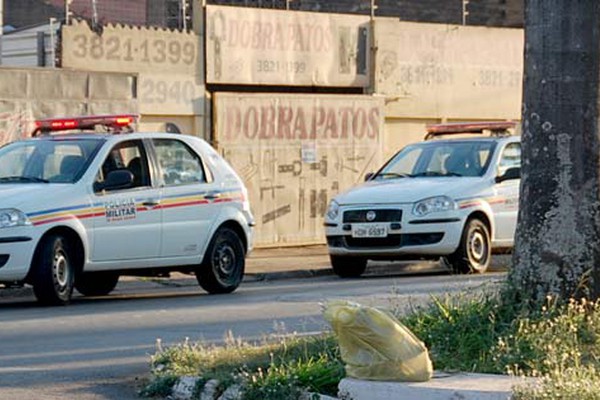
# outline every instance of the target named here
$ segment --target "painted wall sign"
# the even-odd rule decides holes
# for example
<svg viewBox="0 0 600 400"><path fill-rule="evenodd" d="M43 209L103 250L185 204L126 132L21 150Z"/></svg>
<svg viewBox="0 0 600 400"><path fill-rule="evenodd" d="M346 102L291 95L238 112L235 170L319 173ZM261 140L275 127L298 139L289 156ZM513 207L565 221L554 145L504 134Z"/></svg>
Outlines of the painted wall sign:
<svg viewBox="0 0 600 400"><path fill-rule="evenodd" d="M368 42L369 18L363 16L274 10L208 5L207 10L207 83L242 84L302 85L365 87L369 84Z"/></svg>
<svg viewBox="0 0 600 400"><path fill-rule="evenodd" d="M139 73L138 91L140 113L151 115L203 115L205 92L202 72L203 64L201 37L192 33L152 28L111 25L104 26L101 34L92 31L87 23L74 21L72 25L62 26L62 66L79 70L108 71Z"/></svg>
<svg viewBox="0 0 600 400"><path fill-rule="evenodd" d="M381 163L383 128L383 99L369 96L339 95L215 93L215 137L218 149L233 166L245 182L257 222L256 245L323 243L323 216L332 196L362 180L365 173L376 169Z"/></svg>
<svg viewBox="0 0 600 400"><path fill-rule="evenodd" d="M520 119L523 66L523 54L524 38L522 29L448 25L405 22L390 18L376 18L374 27L376 47L375 66L375 92L386 96L386 117L482 119Z"/></svg>

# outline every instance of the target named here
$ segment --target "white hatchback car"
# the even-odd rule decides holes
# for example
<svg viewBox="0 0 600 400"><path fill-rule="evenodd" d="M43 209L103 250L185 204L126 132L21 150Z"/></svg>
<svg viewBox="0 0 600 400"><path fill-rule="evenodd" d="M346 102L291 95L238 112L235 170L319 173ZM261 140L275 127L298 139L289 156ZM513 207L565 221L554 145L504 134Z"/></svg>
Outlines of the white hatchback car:
<svg viewBox="0 0 600 400"><path fill-rule="evenodd" d="M38 301L48 304L64 304L69 302L74 288L84 295L106 295L115 288L120 275L167 275L171 270L195 274L200 286L210 293L225 293L234 291L243 279L246 255L252 248L254 219L251 213L246 189L234 170L202 139L181 134L128 132L134 116L102 116L38 121L37 132L47 133L30 139L10 143L0 148L0 284L31 284ZM108 128L108 133L74 133L49 135L50 131L69 129L90 129L98 126Z"/></svg>
<svg viewBox="0 0 600 400"><path fill-rule="evenodd" d="M508 134L516 125L512 122L431 125L428 137L434 139L407 146L390 159L378 172L368 175L366 182L334 197L325 216L326 235L333 271L341 277L356 277L364 273L368 260L434 259L444 257L454 271L459 273L484 272L489 266L492 248L512 248L517 220L521 157L520 137ZM481 137L442 139L440 135L459 133L480 133L491 130L492 135Z"/></svg>

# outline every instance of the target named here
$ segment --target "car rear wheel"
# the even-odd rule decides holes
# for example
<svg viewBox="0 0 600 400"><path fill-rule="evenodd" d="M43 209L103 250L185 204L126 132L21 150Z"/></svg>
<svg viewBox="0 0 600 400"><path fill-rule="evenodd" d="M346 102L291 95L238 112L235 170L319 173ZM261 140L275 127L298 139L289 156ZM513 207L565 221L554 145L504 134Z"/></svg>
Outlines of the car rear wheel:
<svg viewBox="0 0 600 400"><path fill-rule="evenodd" d="M239 286L243 278L245 266L245 251L244 246L240 238L236 232L228 228L220 228L213 237L204 258L203 262L196 271L196 277L199 284L203 289L212 294L231 293Z"/></svg>
<svg viewBox="0 0 600 400"><path fill-rule="evenodd" d="M485 223L477 219L470 219L465 226L458 249L451 255L447 257L448 261L454 272L463 274L474 273L483 273L488 269L491 259L491 243L489 230Z"/></svg>
<svg viewBox="0 0 600 400"><path fill-rule="evenodd" d="M83 295L88 296L102 296L107 295L115 289L119 279L119 275L112 272L97 272L95 273L83 273L76 278L75 283L75 289Z"/></svg>
<svg viewBox="0 0 600 400"><path fill-rule="evenodd" d="M39 302L46 305L65 305L70 301L73 290L74 276L74 270L73 259L68 240L62 235L54 234L48 236L43 239L38 248L34 257L32 268L33 272L32 282L34 294Z"/></svg>
<svg viewBox="0 0 600 400"><path fill-rule="evenodd" d="M347 278L359 277L363 274L366 268L367 264L367 259L360 257L334 256L332 254L330 257L332 268L334 273L340 277Z"/></svg>

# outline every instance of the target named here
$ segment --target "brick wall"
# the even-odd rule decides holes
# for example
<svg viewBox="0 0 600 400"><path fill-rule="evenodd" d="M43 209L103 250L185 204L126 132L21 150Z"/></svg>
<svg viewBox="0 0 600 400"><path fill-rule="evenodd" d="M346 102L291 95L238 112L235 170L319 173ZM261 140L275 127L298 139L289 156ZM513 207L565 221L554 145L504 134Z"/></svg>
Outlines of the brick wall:
<svg viewBox="0 0 600 400"><path fill-rule="evenodd" d="M111 22L136 25L146 25L147 0L97 0L97 12L98 18L101 23ZM74 0L71 4L70 8L74 15L78 16L82 16L86 18L91 18L93 14L92 2L89 0ZM64 0L47 0L48 3L59 9L64 9Z"/></svg>
<svg viewBox="0 0 600 400"><path fill-rule="evenodd" d="M462 20L463 0L374 0L377 7L375 14L379 16L399 17L400 19L410 21L461 24ZM516 27L523 27L523 0L470 0L466 6L468 13L466 20L468 25L482 25ZM294 10L370 14L370 0L288 0L289 7ZM286 8L286 0L208 0L209 4L231 5L282 9Z"/></svg>
<svg viewBox="0 0 600 400"><path fill-rule="evenodd" d="M171 0L97 0L98 17L101 22L116 22L137 25L158 25L176 27L166 18L173 13L172 7L178 3ZM377 6L376 15L395 17L408 21L462 24L463 0L375 0ZM468 14L466 20L468 25L480 25L518 27L523 27L523 0L469 0L467 7ZM61 18L64 14L64 0L5 0L5 23L19 27L45 22L52 16ZM370 14L370 0L289 0L290 9L295 10ZM208 4L215 4L286 9L286 0L208 0ZM91 19L92 9L91 0L73 0L71 8L76 15Z"/></svg>
<svg viewBox="0 0 600 400"><path fill-rule="evenodd" d="M64 14L54 7L39 0L4 0L4 24L13 26L17 28L39 24L48 22L50 17L61 18Z"/></svg>

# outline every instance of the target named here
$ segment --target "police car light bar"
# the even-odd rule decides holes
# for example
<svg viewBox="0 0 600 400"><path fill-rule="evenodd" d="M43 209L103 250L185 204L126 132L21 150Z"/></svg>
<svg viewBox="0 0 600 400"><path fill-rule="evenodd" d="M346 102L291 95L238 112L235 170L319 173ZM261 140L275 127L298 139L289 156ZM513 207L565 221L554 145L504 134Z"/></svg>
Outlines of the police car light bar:
<svg viewBox="0 0 600 400"><path fill-rule="evenodd" d="M508 134L508 129L515 129L518 124L514 121L486 121L482 122L451 123L443 124L426 125L427 134L425 140L431 139L436 136L452 134L481 134L485 131L490 131L493 133Z"/></svg>
<svg viewBox="0 0 600 400"><path fill-rule="evenodd" d="M32 136L36 136L41 133L47 133L68 130L79 129L77 130L93 129L97 126L103 126L114 132L119 132L136 122L137 115L128 114L122 115L106 115L88 116L68 118L56 118L44 119L35 121L35 129Z"/></svg>

